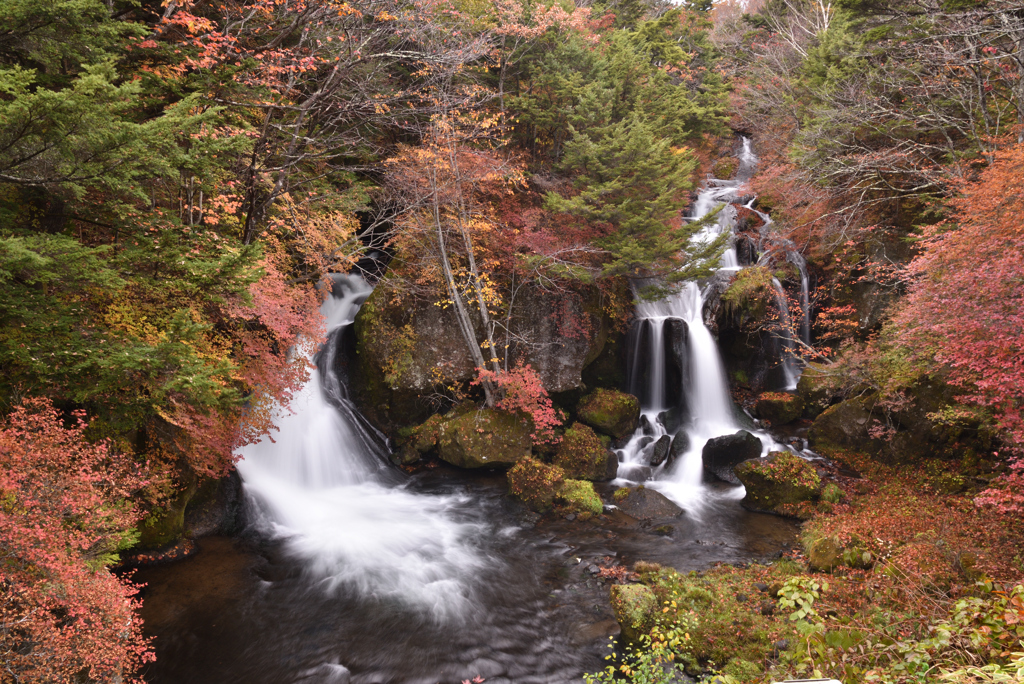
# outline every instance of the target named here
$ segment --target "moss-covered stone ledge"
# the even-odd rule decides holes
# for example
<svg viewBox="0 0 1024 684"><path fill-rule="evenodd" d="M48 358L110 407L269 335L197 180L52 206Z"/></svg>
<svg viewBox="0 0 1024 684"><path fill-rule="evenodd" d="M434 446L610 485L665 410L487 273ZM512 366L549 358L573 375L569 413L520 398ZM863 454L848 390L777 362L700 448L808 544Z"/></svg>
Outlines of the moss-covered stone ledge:
<svg viewBox="0 0 1024 684"><path fill-rule="evenodd" d="M577 406L577 413L579 420L595 429L616 439L620 439L630 434L636 429L640 414L640 403L638 398L630 394L608 389L598 389L584 397Z"/></svg>

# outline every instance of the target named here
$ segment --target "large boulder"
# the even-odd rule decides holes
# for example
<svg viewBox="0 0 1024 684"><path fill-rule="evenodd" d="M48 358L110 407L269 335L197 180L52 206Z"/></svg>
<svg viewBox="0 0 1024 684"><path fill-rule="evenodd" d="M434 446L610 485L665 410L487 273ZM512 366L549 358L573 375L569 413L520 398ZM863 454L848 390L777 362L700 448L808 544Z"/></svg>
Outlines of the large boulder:
<svg viewBox="0 0 1024 684"><path fill-rule="evenodd" d="M794 421L801 417L803 410L803 401L800 396L781 392L764 392L758 398L755 405L755 411L758 417L768 421L773 425L783 425Z"/></svg>
<svg viewBox="0 0 1024 684"><path fill-rule="evenodd" d="M739 484L739 480L733 472L733 468L740 463L760 456L762 448L761 441L748 431L741 430L733 434L714 438L707 441L702 451L702 461L705 472L710 473L721 480L733 484Z"/></svg>
<svg viewBox="0 0 1024 684"><path fill-rule="evenodd" d="M589 426L579 423L575 423L566 430L559 444L553 460L554 465L561 467L569 478L597 481L612 480L617 474L618 462L617 456L605 446L598 435Z"/></svg>
<svg viewBox="0 0 1024 684"><path fill-rule="evenodd" d="M484 467L510 467L531 454L533 425L527 416L487 408L458 414L437 423L431 430L436 436L436 446L439 457L455 466L472 469ZM425 443L428 439L426 431L420 437Z"/></svg>
<svg viewBox="0 0 1024 684"><path fill-rule="evenodd" d="M656 596L651 588L642 584L612 585L610 592L611 596L611 604L621 628L622 636L631 642L636 642L640 636L648 634L655 624L659 606Z"/></svg>
<svg viewBox="0 0 1024 684"><path fill-rule="evenodd" d="M813 466L807 461L789 452L772 452L764 458L751 459L736 466L734 473L747 490L741 504L751 510L799 517L800 504L818 499L821 491L821 480Z"/></svg>
<svg viewBox="0 0 1024 684"><path fill-rule="evenodd" d="M803 401L803 415L808 418L815 418L830 406L840 400L840 395L844 378L841 374L825 365L811 362L805 366L797 385L797 393Z"/></svg>
<svg viewBox="0 0 1024 684"><path fill-rule="evenodd" d="M598 389L583 398L577 407L577 413L579 420L599 431L619 440L636 430L640 415L640 403L636 396L622 392L606 389Z"/></svg>
<svg viewBox="0 0 1024 684"><path fill-rule="evenodd" d="M389 274L380 282L358 312L354 324L353 396L362 411L376 426L393 435L401 427L420 422L430 415L430 405L421 398L432 393L438 385L465 386L475 378L476 370L452 308L437 305L445 296L413 296L402 284L407 275L405 264L395 261ZM511 346L507 352L512 361L528 363L539 375L546 390L553 394L581 388L583 368L599 357L611 326L602 308L600 290L586 285L580 292L550 291L528 285L519 290L506 323L511 340L529 340L529 344Z"/></svg>
<svg viewBox="0 0 1024 684"><path fill-rule="evenodd" d="M589 481L566 479L564 470L557 466L545 464L533 458L525 458L508 471L507 476L510 494L527 505L530 509L540 513L545 513L554 509L561 513L569 513L593 515L602 513L603 504Z"/></svg>
<svg viewBox="0 0 1024 684"><path fill-rule="evenodd" d="M656 491L640 485L636 487L627 487L616 490L612 497L615 503L623 512L637 519L648 520L677 517L683 513L682 509L663 495Z"/></svg>
<svg viewBox="0 0 1024 684"><path fill-rule="evenodd" d="M808 433L811 448L843 448L866 449L876 452L882 448L881 441L871 437L869 431L873 424L872 408L874 403L874 397L863 398L855 397L829 407L816 418Z"/></svg>

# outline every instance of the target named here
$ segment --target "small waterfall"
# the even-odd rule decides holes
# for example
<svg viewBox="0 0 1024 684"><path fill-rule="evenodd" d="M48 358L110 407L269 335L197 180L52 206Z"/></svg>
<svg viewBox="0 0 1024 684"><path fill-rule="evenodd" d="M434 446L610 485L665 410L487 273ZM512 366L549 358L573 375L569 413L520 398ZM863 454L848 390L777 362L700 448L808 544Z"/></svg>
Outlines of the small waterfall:
<svg viewBox="0 0 1024 684"><path fill-rule="evenodd" d="M703 483L702 450L709 439L736 432L742 427L731 398L726 375L715 340L703 319L704 296L696 282L684 283L678 292L658 301L642 301L637 304L630 369L630 390L642 400L642 424L618 452L620 459L620 481L650 480L646 485L660 491L686 509L691 516L698 517L709 500L709 491ZM726 202L715 223L694 236L694 241L712 239L735 226L737 189L751 178L757 161L748 139L744 137L736 180L710 179L698 195L691 220L702 218ZM687 420L681 420L665 397L667 384L666 350L673 347L664 334L673 320L686 327L686 382L680 393L688 409ZM787 385L795 387L797 368L793 359L791 338L783 354ZM651 463L655 447L666 435L672 440L670 451L672 458L664 463ZM718 270L727 271L741 269L734 244L730 243L721 260ZM774 281L780 294L779 307L789 328L789 310L779 282ZM757 433L765 449L780 448L767 434ZM725 494L730 498L743 495L741 487ZM807 271L797 263L803 275Z"/></svg>
<svg viewBox="0 0 1024 684"><path fill-rule="evenodd" d="M455 496L426 496L396 486L400 477L385 464L380 438L355 410L335 366L335 356L343 329L349 325L371 289L358 277L339 277L321 309L328 326L328 341L317 355L310 379L285 410L279 406L274 413L279 433L242 449L238 467L246 492L258 512L257 526L270 536L283 541L285 552L304 561L308 572L328 590L353 591L422 609L439 618L463 614L472 602L471 589L464 580L486 564L470 541L481 532L478 526L457 520L459 510L468 502Z"/></svg>
<svg viewBox="0 0 1024 684"><path fill-rule="evenodd" d="M786 294L780 282L776 277L772 281L775 292L776 304L779 310L780 318L778 323L780 346L780 362L785 381L785 389L790 391L795 389L797 385L799 370L794 350L792 319L790 315Z"/></svg>
<svg viewBox="0 0 1024 684"><path fill-rule="evenodd" d="M800 296L800 301L802 316L800 328L800 336L804 344L810 345L810 317L809 294L809 282L806 261L802 255L794 249L787 250L787 261L795 265L799 272L801 285Z"/></svg>

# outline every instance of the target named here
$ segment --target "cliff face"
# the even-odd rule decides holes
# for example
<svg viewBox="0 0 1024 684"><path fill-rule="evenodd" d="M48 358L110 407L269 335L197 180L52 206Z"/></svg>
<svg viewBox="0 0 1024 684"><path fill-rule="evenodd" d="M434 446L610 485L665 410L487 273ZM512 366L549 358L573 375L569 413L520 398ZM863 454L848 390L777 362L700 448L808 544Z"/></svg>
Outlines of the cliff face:
<svg viewBox="0 0 1024 684"><path fill-rule="evenodd" d="M360 310L354 325L354 360L350 368L354 398L367 417L387 433L401 426L422 422L432 411L427 398L445 388L466 388L475 375L475 368L453 312L429 297L398 297L392 284L385 277ZM602 295L596 287L582 287L575 291L548 291L528 284L520 288L508 310L501 312L501 327L494 342L501 348L508 347L509 366L520 361L531 365L539 374L546 390L554 395L583 388L583 370L601 356L613 326L602 308Z"/></svg>

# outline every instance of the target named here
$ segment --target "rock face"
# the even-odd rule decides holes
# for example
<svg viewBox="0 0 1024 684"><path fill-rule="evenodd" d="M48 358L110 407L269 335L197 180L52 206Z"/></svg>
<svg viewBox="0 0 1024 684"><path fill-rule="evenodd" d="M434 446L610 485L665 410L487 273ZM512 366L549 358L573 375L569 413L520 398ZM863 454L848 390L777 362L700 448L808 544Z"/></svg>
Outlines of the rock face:
<svg viewBox="0 0 1024 684"><path fill-rule="evenodd" d="M646 520L676 517L682 514L683 510L659 492L641 486L635 487L630 487L617 490L613 496L615 503L622 511L635 518Z"/></svg>
<svg viewBox="0 0 1024 684"><path fill-rule="evenodd" d="M881 448L880 442L869 437L868 430L872 424L872 401L856 397L829 407L816 418L808 433L808 437L812 447L835 447L869 448L875 451Z"/></svg>
<svg viewBox="0 0 1024 684"><path fill-rule="evenodd" d="M455 466L471 469L485 467L509 467L530 455L532 444L532 424L526 416L490 409L481 409L453 415L432 423L433 419L428 420L429 429L422 429L417 438L417 448L424 446L428 448L433 437L439 457Z"/></svg>
<svg viewBox="0 0 1024 684"><path fill-rule="evenodd" d="M400 427L422 421L430 415L430 406L419 398L440 384L462 386L475 377L475 369L452 309L439 306L434 298L399 295L398 279L387 275L377 286L359 311L354 324L354 363L352 368L354 397L363 413L378 427L392 434ZM533 344L518 346L513 343L508 352L512 361L524 361L539 373L545 389L552 394L580 388L582 369L601 355L610 327L602 308L600 292L594 287L570 294L549 292L527 286L519 291L509 319L510 339L529 339ZM589 335L572 334L577 328L589 330Z"/></svg>
<svg viewBox="0 0 1024 684"><path fill-rule="evenodd" d="M536 512L544 513L554 509L561 513L570 513L596 515L602 512L604 506L589 481L566 479L565 473L560 467L546 464L532 458L525 458L510 470L507 475L510 494Z"/></svg>
<svg viewBox="0 0 1024 684"><path fill-rule="evenodd" d="M767 392L760 395L755 405L755 411L758 417L769 421L773 425L781 425L790 423L800 418L803 412L803 401L800 396L781 392Z"/></svg>
<svg viewBox="0 0 1024 684"><path fill-rule="evenodd" d="M649 633L654 626L658 608L658 601L652 589L642 584L625 584L611 586L611 604L621 629L621 633L628 641L636 642L640 636Z"/></svg>
<svg viewBox="0 0 1024 684"><path fill-rule="evenodd" d="M746 508L756 511L801 517L797 515L799 504L815 500L820 496L821 481L813 466L802 458L788 452L771 452L767 457L747 460L735 467L735 473L746 489L746 495L741 503Z"/></svg>
<svg viewBox="0 0 1024 684"><path fill-rule="evenodd" d="M803 401L803 415L808 418L815 418L831 405L839 401L839 379L835 372L830 372L826 366L816 363L808 363L802 373L797 386L797 393Z"/></svg>
<svg viewBox="0 0 1024 684"><path fill-rule="evenodd" d="M760 440L748 431L741 430L731 435L721 436L709 440L702 450L702 461L705 472L710 473L721 480L733 484L740 483L733 471L734 467L740 463L760 456L762 447Z"/></svg>
<svg viewBox="0 0 1024 684"><path fill-rule="evenodd" d="M580 420L595 429L616 439L620 439L630 434L636 429L640 415L640 402L634 395L607 389L598 389L582 399L576 409Z"/></svg>
<svg viewBox="0 0 1024 684"><path fill-rule="evenodd" d="M605 447L600 438L589 426L579 423L575 423L566 430L553 459L554 465L561 467L568 478L596 481L606 481L614 478L618 468L618 460L615 454Z"/></svg>

